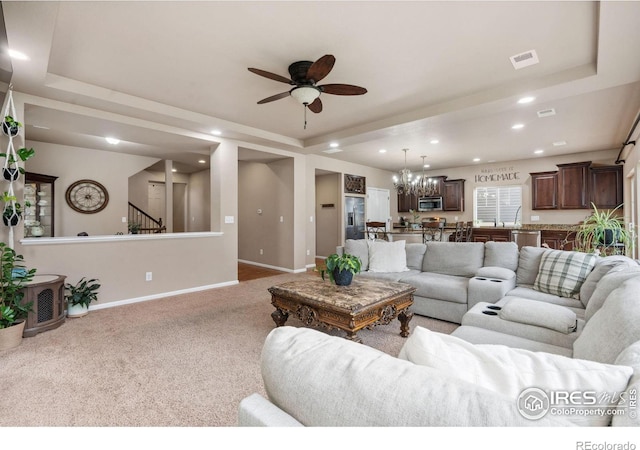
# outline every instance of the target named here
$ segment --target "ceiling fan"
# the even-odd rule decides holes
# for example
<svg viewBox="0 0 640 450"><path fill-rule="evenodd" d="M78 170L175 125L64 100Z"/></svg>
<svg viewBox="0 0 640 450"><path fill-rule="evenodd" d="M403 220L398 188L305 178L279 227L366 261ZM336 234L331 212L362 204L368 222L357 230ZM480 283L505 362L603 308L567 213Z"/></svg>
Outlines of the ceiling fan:
<svg viewBox="0 0 640 450"><path fill-rule="evenodd" d="M323 93L337 95L361 95L367 92L366 88L345 84L332 84L316 85L329 74L335 63L335 57L331 55L325 55L316 61L297 61L288 66L289 78L259 69L253 68L247 68L253 73L267 78L294 86L288 91L268 97L257 102L259 104L267 103L284 98L290 95L303 105L314 113L321 113L323 106L319 96Z"/></svg>

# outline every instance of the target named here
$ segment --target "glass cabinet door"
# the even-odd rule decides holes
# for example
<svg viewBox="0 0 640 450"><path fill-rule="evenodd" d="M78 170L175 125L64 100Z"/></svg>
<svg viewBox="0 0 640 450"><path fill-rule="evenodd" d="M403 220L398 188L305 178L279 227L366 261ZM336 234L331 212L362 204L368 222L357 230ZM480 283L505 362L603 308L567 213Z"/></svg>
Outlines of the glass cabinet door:
<svg viewBox="0 0 640 450"><path fill-rule="evenodd" d="M25 176L24 197L24 237L54 237L54 184L57 177L26 172Z"/></svg>

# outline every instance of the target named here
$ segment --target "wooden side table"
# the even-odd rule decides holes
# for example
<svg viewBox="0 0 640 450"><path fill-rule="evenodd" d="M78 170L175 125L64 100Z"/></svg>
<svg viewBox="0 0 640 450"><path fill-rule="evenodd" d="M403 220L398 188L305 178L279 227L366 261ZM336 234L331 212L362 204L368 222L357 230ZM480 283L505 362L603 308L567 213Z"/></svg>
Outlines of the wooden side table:
<svg viewBox="0 0 640 450"><path fill-rule="evenodd" d="M33 307L27 318L23 335L25 337L31 337L41 332L57 328L64 323L66 317L65 312L64 281L67 276L55 275L35 275L31 281L27 283L24 289L25 293L23 301L26 303L33 302Z"/></svg>

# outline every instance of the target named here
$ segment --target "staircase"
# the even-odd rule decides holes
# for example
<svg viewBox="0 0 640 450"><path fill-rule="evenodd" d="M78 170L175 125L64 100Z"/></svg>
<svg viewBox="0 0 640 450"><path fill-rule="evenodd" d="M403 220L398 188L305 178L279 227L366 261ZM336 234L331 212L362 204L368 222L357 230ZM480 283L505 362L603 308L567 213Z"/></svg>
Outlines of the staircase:
<svg viewBox="0 0 640 450"><path fill-rule="evenodd" d="M131 234L149 234L162 233L166 232L166 226L163 225L161 218L155 219L141 209L129 202L128 203L128 221Z"/></svg>

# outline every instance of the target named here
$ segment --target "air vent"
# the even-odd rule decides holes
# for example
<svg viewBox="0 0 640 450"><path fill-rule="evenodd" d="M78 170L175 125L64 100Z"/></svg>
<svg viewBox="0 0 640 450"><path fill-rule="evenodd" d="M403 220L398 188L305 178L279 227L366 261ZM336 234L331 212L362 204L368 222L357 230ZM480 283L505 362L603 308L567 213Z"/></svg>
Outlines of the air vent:
<svg viewBox="0 0 640 450"><path fill-rule="evenodd" d="M529 51L516 55L510 57L511 62L516 70L539 63L539 59L535 50L529 50Z"/></svg>
<svg viewBox="0 0 640 450"><path fill-rule="evenodd" d="M554 108L550 108L548 109L542 110L537 112L538 117L541 118L550 116L554 116L556 113Z"/></svg>
<svg viewBox="0 0 640 450"><path fill-rule="evenodd" d="M342 149L336 148L329 148L331 149L323 150L324 153L330 154L335 153L342 152Z"/></svg>

